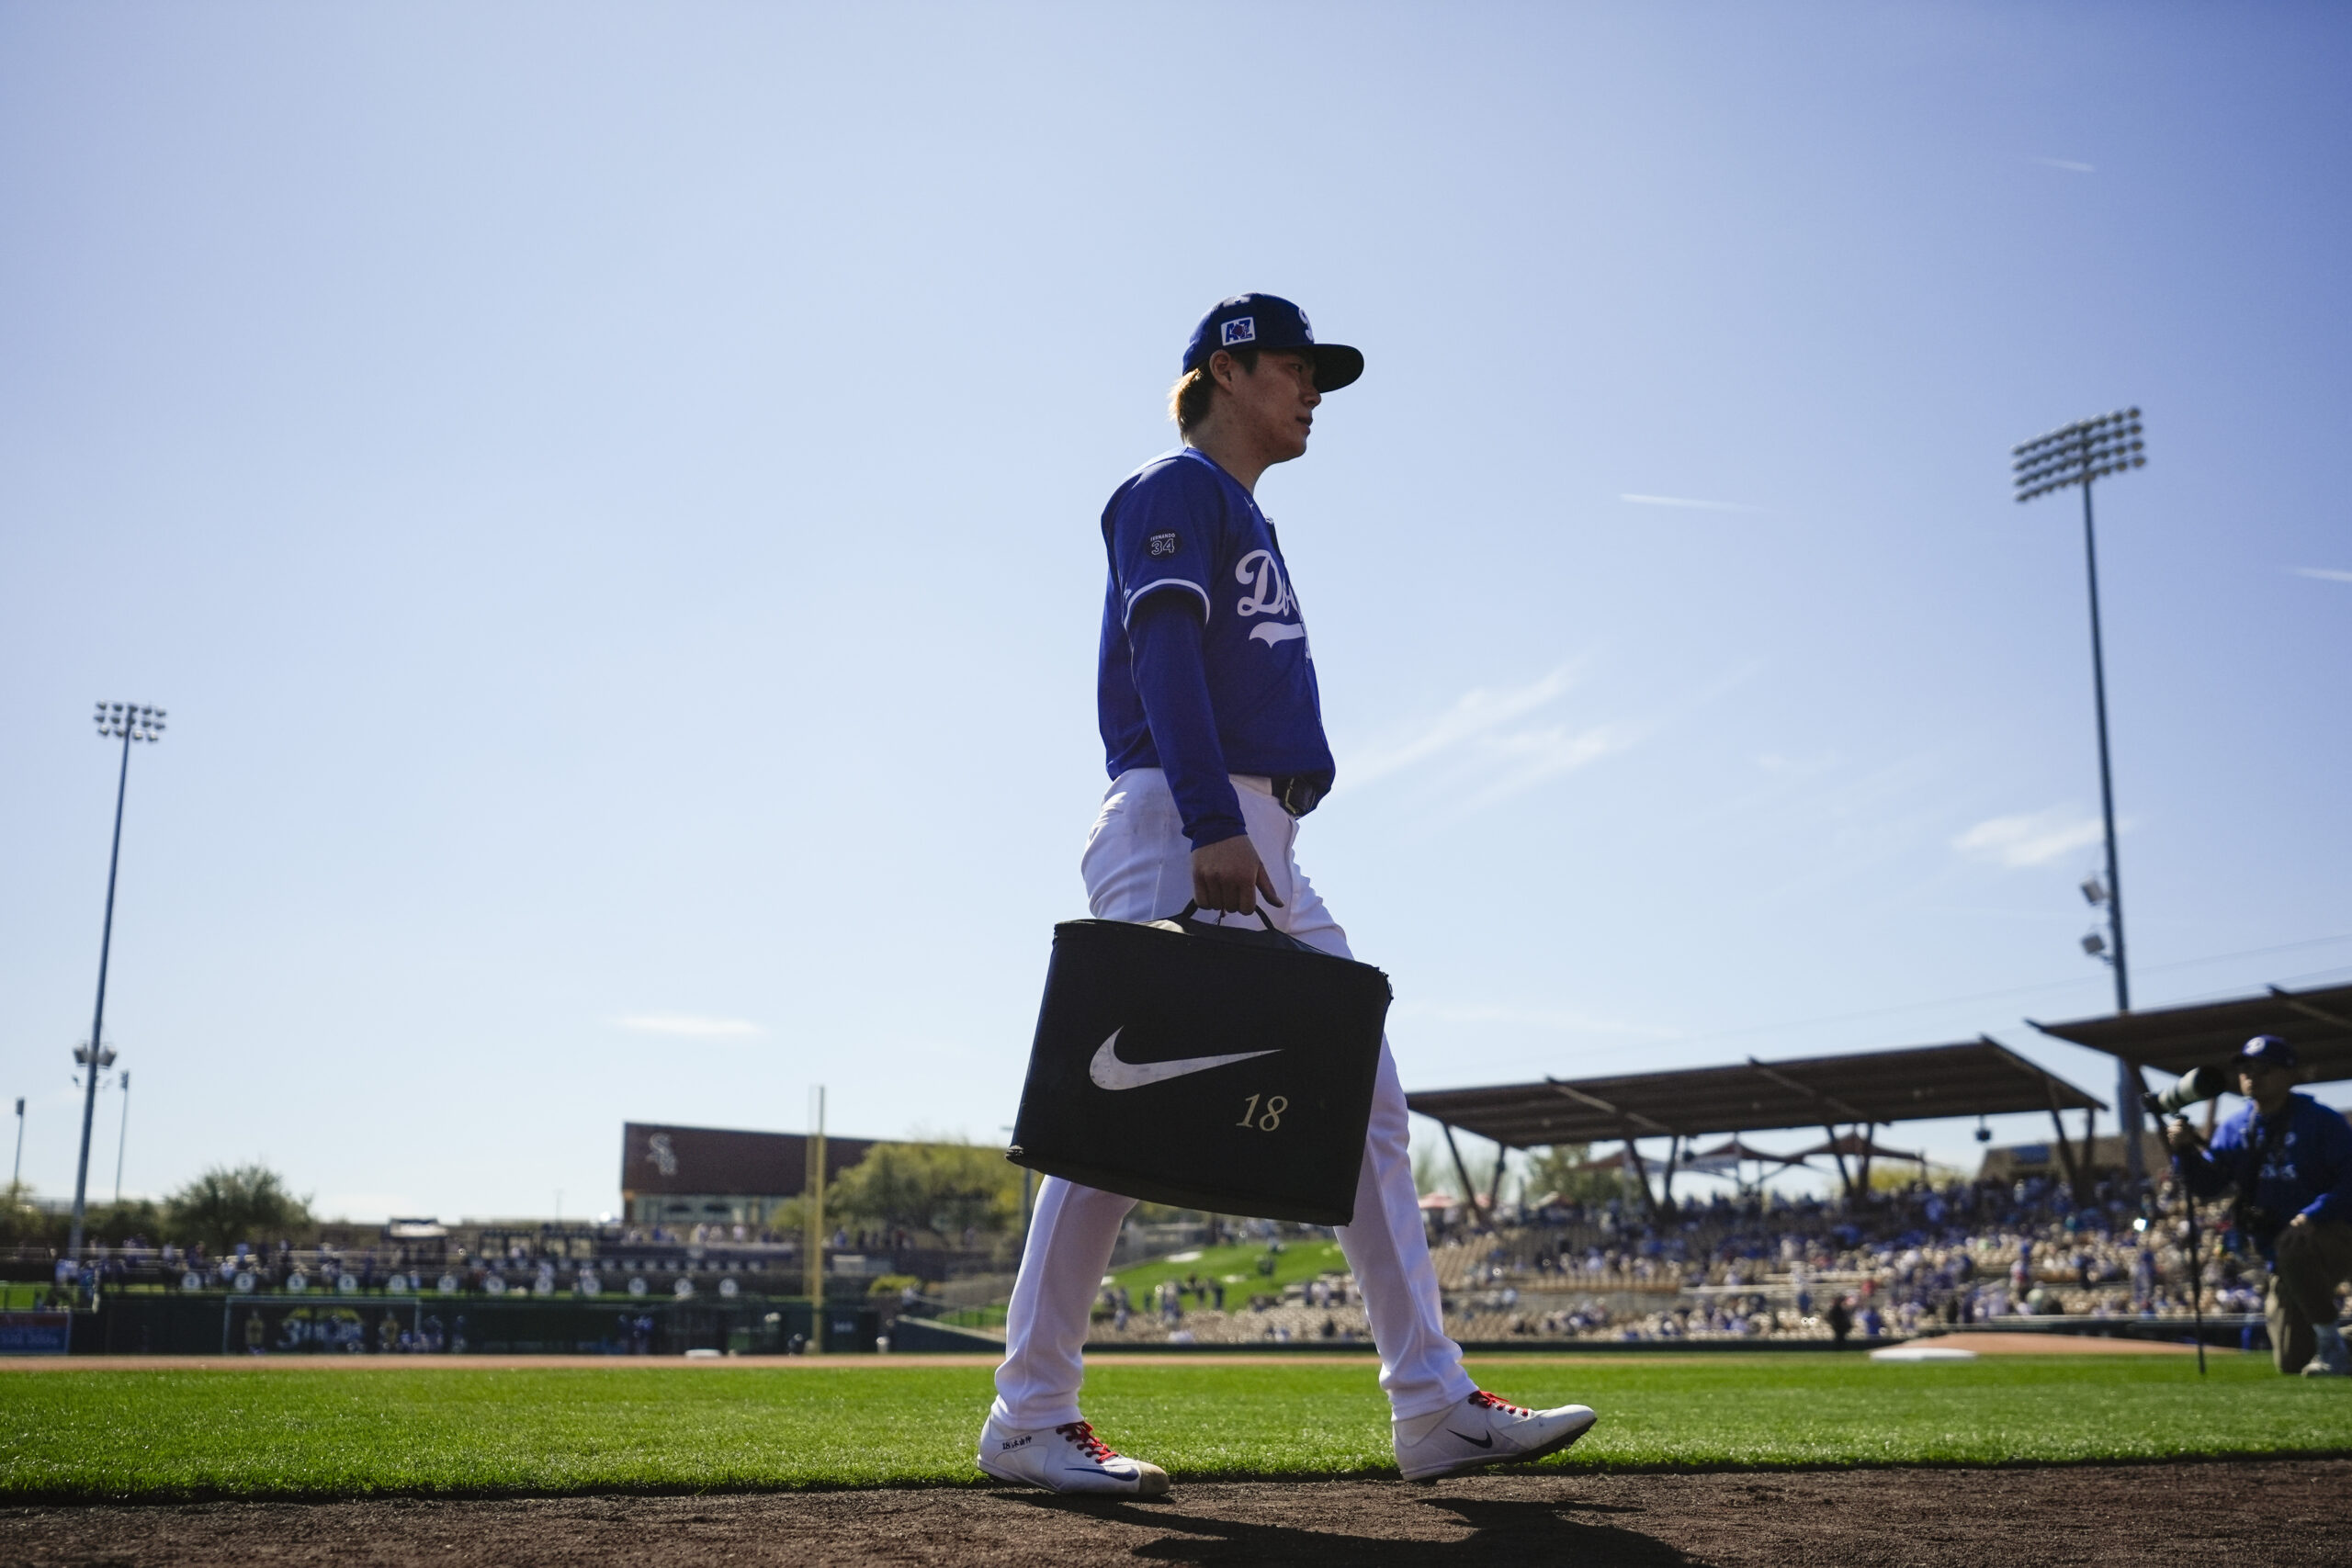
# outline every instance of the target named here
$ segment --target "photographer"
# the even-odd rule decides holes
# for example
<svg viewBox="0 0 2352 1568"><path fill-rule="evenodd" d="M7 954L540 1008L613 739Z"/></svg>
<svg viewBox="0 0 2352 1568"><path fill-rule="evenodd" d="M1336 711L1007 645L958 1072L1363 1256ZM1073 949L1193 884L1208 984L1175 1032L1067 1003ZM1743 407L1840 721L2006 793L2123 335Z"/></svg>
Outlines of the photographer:
<svg viewBox="0 0 2352 1568"><path fill-rule="evenodd" d="M2292 1048L2280 1037L2265 1035L2249 1040L2232 1062L2239 1091L2250 1103L2220 1124L2209 1151L2185 1120L2171 1120L2165 1134L2190 1193L2208 1198L2234 1188L2239 1233L2251 1237L2273 1268L2266 1309L2276 1365L2282 1373L2313 1376L2352 1376L2352 1358L2335 1325L2335 1286L2352 1273L2352 1129L2343 1115L2294 1090L2299 1065Z"/></svg>

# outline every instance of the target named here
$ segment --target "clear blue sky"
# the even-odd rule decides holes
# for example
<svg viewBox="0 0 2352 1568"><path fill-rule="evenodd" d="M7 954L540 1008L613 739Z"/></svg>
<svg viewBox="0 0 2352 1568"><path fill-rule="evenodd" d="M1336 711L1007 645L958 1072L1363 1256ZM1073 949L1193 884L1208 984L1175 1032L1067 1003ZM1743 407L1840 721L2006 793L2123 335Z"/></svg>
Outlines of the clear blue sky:
<svg viewBox="0 0 2352 1568"><path fill-rule="evenodd" d="M1286 293L1371 367L1326 406L1310 456L1263 482L1309 614L1341 779L1301 851L1362 953L1395 976L1394 1043L1409 1088L1997 1036L2107 1097L2109 1068L2021 1023L2104 1011L2108 974L2080 953L2098 798L2075 501L2009 502L2008 446L2078 415L2141 404L2152 462L2099 492L2124 877L2142 1004L2352 976L2352 515L2346 494L2352 11L2320 5L1015 7L0 6L0 1095L28 1095L28 1180L71 1190L71 1046L88 1032L115 774L86 718L101 697L168 706L169 737L133 757L108 1026L134 1080L126 1186L161 1193L214 1160L267 1158L333 1213L588 1213L615 1206L624 1119L796 1129L820 1080L842 1133L998 1134L1015 1100L1052 921L1083 911L1076 851L1103 783L1091 704L1104 495L1173 437L1161 401L1191 321L1231 291ZM1965 1124L1890 1134L1973 1162ZM116 1106L107 1100L94 1163L110 1192Z"/></svg>

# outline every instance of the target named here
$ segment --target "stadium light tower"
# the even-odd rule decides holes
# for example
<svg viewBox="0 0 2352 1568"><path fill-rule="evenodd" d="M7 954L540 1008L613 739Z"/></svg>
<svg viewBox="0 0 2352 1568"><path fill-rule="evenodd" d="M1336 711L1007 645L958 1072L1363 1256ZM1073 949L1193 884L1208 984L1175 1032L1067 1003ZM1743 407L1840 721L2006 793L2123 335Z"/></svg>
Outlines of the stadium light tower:
<svg viewBox="0 0 2352 1568"><path fill-rule="evenodd" d="M2130 1011L2130 996L2112 790L2091 489L2095 480L2145 466L2140 409L2135 407L2075 422L2012 447L2015 500L2018 504L2075 485L2081 488L2101 784L2106 873L2102 893L2109 924L2107 959L2114 976L2117 1012ZM2145 1089L2133 1063L2118 1059L2118 1112L2128 1173L2135 1182L2145 1176L2141 1143L2141 1096ZM2086 938L2085 949L2098 957L2097 939ZM2084 893L2095 903L2102 901L2086 883Z"/></svg>
<svg viewBox="0 0 2352 1568"><path fill-rule="evenodd" d="M81 1260L85 1231L88 1169L98 1078L114 1057L103 1045L103 1020L128 762L133 741L158 742L164 728L165 710L150 706L100 702L94 716L100 739L120 739L122 745L94 1022L87 1045L75 1049L75 1062L82 1066L85 1100L68 1254L75 1264Z"/></svg>
<svg viewBox="0 0 2352 1568"><path fill-rule="evenodd" d="M127 1068L119 1075L118 1087L122 1098L122 1106L119 1131L118 1152L118 1167L115 1178L114 1201L118 1206L121 1203L122 1180L127 1143L128 1100L131 1076Z"/></svg>

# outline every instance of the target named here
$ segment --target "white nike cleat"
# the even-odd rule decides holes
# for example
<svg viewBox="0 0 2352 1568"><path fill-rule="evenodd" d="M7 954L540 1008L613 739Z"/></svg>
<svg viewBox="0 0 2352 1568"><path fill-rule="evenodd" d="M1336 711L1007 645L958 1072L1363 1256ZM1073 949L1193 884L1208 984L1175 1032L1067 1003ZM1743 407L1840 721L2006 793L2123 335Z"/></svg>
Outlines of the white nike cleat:
<svg viewBox="0 0 2352 1568"><path fill-rule="evenodd" d="M983 1427L977 1463L983 1472L1000 1480L1063 1494L1104 1494L1133 1496L1159 1496L1170 1491L1170 1478L1160 1467L1117 1453L1095 1437L1090 1425L1082 1421L1052 1427L1022 1430L1002 1427L992 1415Z"/></svg>
<svg viewBox="0 0 2352 1568"><path fill-rule="evenodd" d="M1395 1452L1405 1480L1431 1480L1498 1463L1523 1462L1564 1450L1578 1438L1597 1422L1597 1412L1580 1404L1537 1411L1517 1406L1479 1390L1451 1409L1394 1424Z"/></svg>

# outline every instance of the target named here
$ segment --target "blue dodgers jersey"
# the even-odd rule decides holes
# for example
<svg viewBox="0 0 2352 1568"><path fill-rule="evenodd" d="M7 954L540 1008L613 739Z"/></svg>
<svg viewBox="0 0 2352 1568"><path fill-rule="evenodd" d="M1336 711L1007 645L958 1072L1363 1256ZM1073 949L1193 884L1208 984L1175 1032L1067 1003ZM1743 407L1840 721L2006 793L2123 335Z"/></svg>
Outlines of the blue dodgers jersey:
<svg viewBox="0 0 2352 1568"><path fill-rule="evenodd" d="M2298 1212L2310 1212L2313 1220L2352 1220L2352 1130L2344 1115L2298 1092L2289 1097L2284 1132L2273 1144L2266 1135L2274 1130L2249 1101L2222 1123L2211 1145L2211 1166L2219 1173L2242 1184L2252 1175L2254 1191L2243 1194L2267 1213L2273 1227L2285 1224ZM2256 1240L2267 1248L2272 1237L2257 1235Z"/></svg>
<svg viewBox="0 0 2352 1568"><path fill-rule="evenodd" d="M1126 625L1137 606L1156 593L1180 593L1198 600L1204 614L1203 657L1210 701L1228 773L1276 776L1333 773L1334 766L1320 718L1319 697L1306 632L1273 528L1245 489L1204 454L1188 447L1148 463L1116 489L1101 516L1109 570L1100 642L1098 711L1109 773L1160 765L1136 683Z"/></svg>

